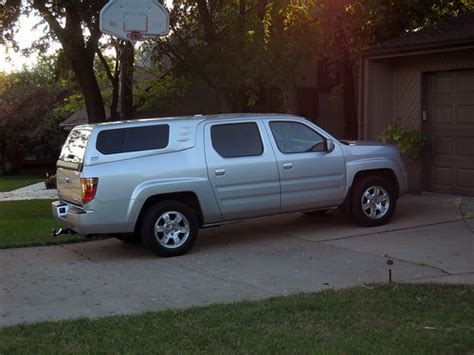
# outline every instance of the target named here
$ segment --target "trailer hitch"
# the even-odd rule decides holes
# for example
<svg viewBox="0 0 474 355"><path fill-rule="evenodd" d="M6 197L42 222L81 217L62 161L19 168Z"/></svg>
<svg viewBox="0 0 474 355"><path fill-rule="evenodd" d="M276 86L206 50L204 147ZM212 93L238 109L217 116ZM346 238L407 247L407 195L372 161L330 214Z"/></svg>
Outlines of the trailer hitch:
<svg viewBox="0 0 474 355"><path fill-rule="evenodd" d="M51 233L51 237L57 237L61 235L73 235L78 233L68 228L60 228L59 230L53 229L52 229Z"/></svg>

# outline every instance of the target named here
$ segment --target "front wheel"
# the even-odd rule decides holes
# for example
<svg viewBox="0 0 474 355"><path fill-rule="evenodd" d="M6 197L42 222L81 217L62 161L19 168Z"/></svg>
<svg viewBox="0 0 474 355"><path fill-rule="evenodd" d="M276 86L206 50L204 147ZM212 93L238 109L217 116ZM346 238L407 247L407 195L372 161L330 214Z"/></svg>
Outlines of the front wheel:
<svg viewBox="0 0 474 355"><path fill-rule="evenodd" d="M387 223L393 215L396 205L396 200L395 187L389 179L383 177L371 176L366 176L357 180L353 188L351 198L351 209L353 220L358 224L364 226L378 226Z"/></svg>
<svg viewBox="0 0 474 355"><path fill-rule="evenodd" d="M197 238L198 230L198 220L194 211L184 204L176 201L163 201L151 207L146 214L143 220L141 231L141 237L145 245L154 251L157 255L167 257L177 256L185 254L192 246Z"/></svg>

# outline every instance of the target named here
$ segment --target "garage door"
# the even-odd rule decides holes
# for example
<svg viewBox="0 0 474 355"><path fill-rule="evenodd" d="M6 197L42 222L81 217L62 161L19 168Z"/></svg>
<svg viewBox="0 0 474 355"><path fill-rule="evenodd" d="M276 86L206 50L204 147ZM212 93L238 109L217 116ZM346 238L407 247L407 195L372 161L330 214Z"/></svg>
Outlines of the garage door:
<svg viewBox="0 0 474 355"><path fill-rule="evenodd" d="M430 76L429 89L428 133L429 141L428 174L428 189L435 192L457 194L474 196L474 70L455 71L434 73Z"/></svg>

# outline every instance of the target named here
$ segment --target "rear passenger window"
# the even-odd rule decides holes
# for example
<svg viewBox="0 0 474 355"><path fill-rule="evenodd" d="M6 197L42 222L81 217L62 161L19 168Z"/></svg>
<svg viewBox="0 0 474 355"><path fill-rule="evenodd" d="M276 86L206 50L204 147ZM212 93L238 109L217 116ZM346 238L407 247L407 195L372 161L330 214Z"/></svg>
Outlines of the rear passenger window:
<svg viewBox="0 0 474 355"><path fill-rule="evenodd" d="M211 136L212 144L217 153L223 157L227 158L251 156L257 156L263 154L263 146L257 124L253 122L247 123L227 124L215 125L211 127Z"/></svg>
<svg viewBox="0 0 474 355"><path fill-rule="evenodd" d="M96 147L98 151L104 154L111 154L138 151L146 150L161 149L167 147L169 142L169 125L156 125L152 126L147 126L128 128L114 129L102 131L98 134Z"/></svg>

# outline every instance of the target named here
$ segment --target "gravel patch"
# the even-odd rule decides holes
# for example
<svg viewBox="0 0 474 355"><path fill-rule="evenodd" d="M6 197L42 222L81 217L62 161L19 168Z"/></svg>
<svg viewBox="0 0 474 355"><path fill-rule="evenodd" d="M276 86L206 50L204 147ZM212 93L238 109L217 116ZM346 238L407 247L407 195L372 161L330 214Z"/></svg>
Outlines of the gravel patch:
<svg viewBox="0 0 474 355"><path fill-rule="evenodd" d="M40 182L35 184L24 187L7 192L0 192L0 201L12 201L21 200L44 199L58 199L57 189L46 189L44 182Z"/></svg>

